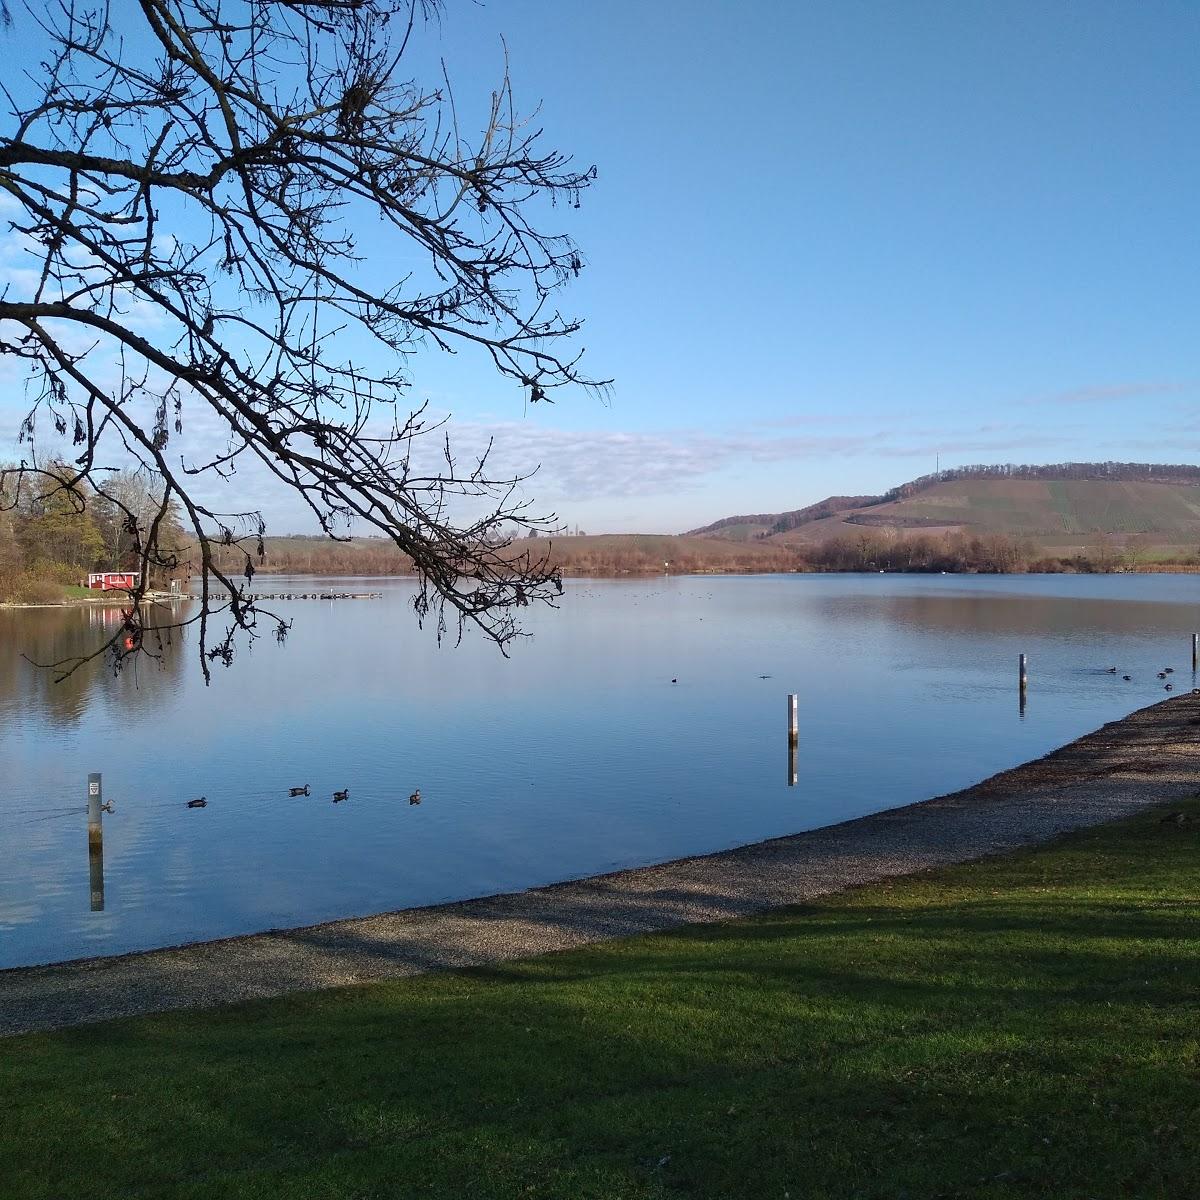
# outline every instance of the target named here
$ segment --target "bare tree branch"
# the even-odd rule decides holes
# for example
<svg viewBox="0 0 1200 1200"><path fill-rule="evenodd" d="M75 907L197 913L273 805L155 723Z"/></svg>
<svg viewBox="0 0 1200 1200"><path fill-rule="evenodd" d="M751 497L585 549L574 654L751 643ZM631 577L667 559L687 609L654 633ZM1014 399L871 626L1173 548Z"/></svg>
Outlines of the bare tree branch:
<svg viewBox="0 0 1200 1200"><path fill-rule="evenodd" d="M539 146L539 132L517 118L506 69L488 104L483 132L474 140L461 128L448 82L425 88L405 74L405 55L437 12L432 0L149 0L121 9L122 29L106 7L29 3L19 18L39 27L48 51L22 83L4 89L9 127L0 138L0 185L12 235L31 265L0 290L0 354L23 364L33 403L19 434L30 455L7 473L80 495L104 493L101 453L109 444L155 474L160 508L126 514L143 569L126 627L108 649L143 651L142 606L154 570L180 569L180 548L161 544L167 514L178 511L196 545L201 662L231 659L237 633L253 634L260 615L248 592L265 527L260 513L222 514L203 502L205 477L229 479L251 462L304 503L326 535L344 539L352 531L387 535L414 563L417 617L476 625L503 648L519 632L514 610L532 601L553 602L562 582L547 560L516 554L496 530L548 526L519 497L518 478L493 476L486 455L462 466L423 405L410 403L409 359L421 348L479 353L536 404L566 386L605 387L583 376L573 344L580 322L557 311L553 296L584 265L572 240L543 226L558 201L574 206L596 175ZM228 445L196 459L170 449L201 412L216 418ZM70 473L45 463L37 433L47 421L77 449ZM213 551L238 547L242 577L230 576ZM209 618L225 616L226 633L211 645Z"/></svg>

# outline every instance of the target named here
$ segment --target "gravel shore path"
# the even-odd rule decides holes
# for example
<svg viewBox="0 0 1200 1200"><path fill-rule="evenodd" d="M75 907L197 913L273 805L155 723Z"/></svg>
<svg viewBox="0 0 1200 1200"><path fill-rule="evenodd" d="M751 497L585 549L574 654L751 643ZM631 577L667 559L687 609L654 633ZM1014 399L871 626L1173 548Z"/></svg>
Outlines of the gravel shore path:
<svg viewBox="0 0 1200 1200"><path fill-rule="evenodd" d="M143 953L0 972L0 1035L58 1028L123 1016L212 1005L448 968L477 966L695 922L711 922L802 902L854 885L1003 852L1200 792L1200 694L1186 694L1134 713L1045 756L957 793L837 825L719 853L512 894Z"/></svg>

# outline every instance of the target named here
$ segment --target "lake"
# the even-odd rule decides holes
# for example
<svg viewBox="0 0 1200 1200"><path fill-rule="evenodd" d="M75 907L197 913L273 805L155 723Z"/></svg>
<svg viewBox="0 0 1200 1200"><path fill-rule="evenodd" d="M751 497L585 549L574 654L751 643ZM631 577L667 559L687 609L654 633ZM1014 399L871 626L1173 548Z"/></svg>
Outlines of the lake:
<svg viewBox="0 0 1200 1200"><path fill-rule="evenodd" d="M1200 627L1200 577L1172 575L960 577L790 575L568 581L560 610L526 611L528 638L506 659L478 636L441 647L415 624L407 580L337 581L336 590L383 591L383 599L287 604L295 628L284 646L265 636L204 687L192 639L118 677L96 663L59 685L21 656L50 660L90 645L119 619L117 609L0 610L0 968L140 949L502 892L721 849L836 822L961 788L1166 696L1156 672L1172 665L1175 690L1191 689L1190 633ZM92 912L84 803L88 772L99 771L116 813L104 818L104 910ZM798 692L800 732L794 787L788 755L786 695ZM1018 708L1017 655L1028 654L1030 683L1026 711ZM313 591L313 580L258 578L263 590ZM308 784L311 796L290 798L288 788Z"/></svg>

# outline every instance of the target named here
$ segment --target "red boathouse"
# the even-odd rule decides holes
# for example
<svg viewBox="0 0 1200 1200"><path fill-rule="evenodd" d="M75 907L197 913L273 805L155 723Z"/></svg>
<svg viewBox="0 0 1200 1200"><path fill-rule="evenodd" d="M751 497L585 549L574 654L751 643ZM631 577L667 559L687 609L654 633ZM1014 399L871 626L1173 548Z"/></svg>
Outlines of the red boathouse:
<svg viewBox="0 0 1200 1200"><path fill-rule="evenodd" d="M128 590L136 587L141 574L137 572L95 572L88 575L86 586L88 589L109 590Z"/></svg>

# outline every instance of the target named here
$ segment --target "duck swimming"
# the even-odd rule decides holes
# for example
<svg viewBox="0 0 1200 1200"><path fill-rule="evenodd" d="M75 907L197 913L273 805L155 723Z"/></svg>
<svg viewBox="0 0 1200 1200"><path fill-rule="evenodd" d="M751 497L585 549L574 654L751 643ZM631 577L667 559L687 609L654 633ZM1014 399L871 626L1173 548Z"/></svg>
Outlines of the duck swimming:
<svg viewBox="0 0 1200 1200"><path fill-rule="evenodd" d="M206 807L207 803L206 797L201 797L187 801L186 807L190 809L197 809Z"/></svg>
<svg viewBox="0 0 1200 1200"><path fill-rule="evenodd" d="M349 790L347 789L340 791L335 791L332 798L334 803L338 803L347 800L349 795Z"/></svg>
<svg viewBox="0 0 1200 1200"><path fill-rule="evenodd" d="M293 797L310 795L310 786L306 784L301 787L293 787L289 788L289 795Z"/></svg>
<svg viewBox="0 0 1200 1200"><path fill-rule="evenodd" d="M410 805L420 805L422 799L420 789L418 788L409 796L408 801Z"/></svg>

